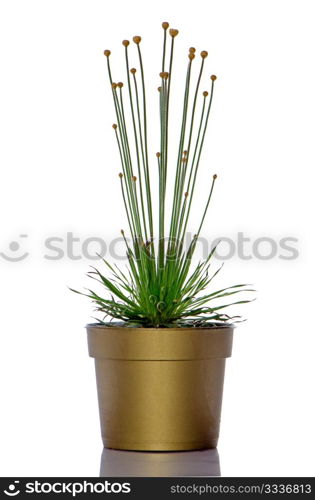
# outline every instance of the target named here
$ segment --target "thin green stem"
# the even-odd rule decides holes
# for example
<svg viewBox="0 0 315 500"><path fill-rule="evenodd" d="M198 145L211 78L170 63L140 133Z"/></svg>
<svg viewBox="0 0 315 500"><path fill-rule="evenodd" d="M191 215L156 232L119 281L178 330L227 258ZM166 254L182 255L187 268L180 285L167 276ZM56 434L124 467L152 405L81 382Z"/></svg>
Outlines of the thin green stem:
<svg viewBox="0 0 315 500"><path fill-rule="evenodd" d="M202 134L199 148L197 160L193 183L191 190L191 194L187 211L187 214L183 228L182 233L184 235L186 231L192 202L195 186L198 169L202 151L205 138L211 110L213 97L214 87L214 82L212 79L212 82L209 102L206 116L205 120Z"/></svg>
<svg viewBox="0 0 315 500"><path fill-rule="evenodd" d="M145 239L147 239L147 231L146 218L144 206L143 192L142 181L142 175L140 163L139 148L137 132L134 109L132 92L130 80L129 62L128 53L128 47L126 44L125 49L125 54L126 70L128 87L130 107L131 111L132 121L134 133L134 138L135 142L137 163L138 170L139 186L141 206L141 211L143 223L144 233Z"/></svg>
<svg viewBox="0 0 315 500"><path fill-rule="evenodd" d="M146 175L146 184L147 194L148 212L150 236L153 241L154 236L152 206L151 190L150 181L149 165L148 156L148 148L147 125L146 95L145 84L143 63L142 58L141 52L139 43L137 44L138 54L140 66L141 74L142 89L143 105L143 119L144 139L145 159L146 169L145 167Z"/></svg>

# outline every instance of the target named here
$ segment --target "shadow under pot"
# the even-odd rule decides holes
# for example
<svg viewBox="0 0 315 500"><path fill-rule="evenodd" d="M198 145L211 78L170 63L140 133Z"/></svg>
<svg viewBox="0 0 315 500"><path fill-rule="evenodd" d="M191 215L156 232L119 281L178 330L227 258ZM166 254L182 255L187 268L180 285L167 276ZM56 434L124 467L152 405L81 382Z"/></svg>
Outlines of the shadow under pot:
<svg viewBox="0 0 315 500"><path fill-rule="evenodd" d="M95 363L101 430L103 443L106 448L125 450L152 451L174 451L216 448L219 436L221 408L225 367L225 359L231 356L233 333L233 326L227 326L207 328L136 328L108 327L104 325L87 325L89 355L95 359Z"/></svg>

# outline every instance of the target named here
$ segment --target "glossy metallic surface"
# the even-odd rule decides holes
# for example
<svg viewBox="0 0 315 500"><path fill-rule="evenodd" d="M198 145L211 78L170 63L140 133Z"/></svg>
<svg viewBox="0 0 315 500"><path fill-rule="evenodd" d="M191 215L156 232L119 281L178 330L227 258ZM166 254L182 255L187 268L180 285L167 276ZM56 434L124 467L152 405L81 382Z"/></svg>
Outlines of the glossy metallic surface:
<svg viewBox="0 0 315 500"><path fill-rule="evenodd" d="M195 450L216 447L219 434L225 363L225 358L231 355L233 328L228 327L205 329L147 329L113 328L92 325L87 327L89 350L90 355L95 358L95 363L102 437L104 447L125 450L164 451Z"/></svg>

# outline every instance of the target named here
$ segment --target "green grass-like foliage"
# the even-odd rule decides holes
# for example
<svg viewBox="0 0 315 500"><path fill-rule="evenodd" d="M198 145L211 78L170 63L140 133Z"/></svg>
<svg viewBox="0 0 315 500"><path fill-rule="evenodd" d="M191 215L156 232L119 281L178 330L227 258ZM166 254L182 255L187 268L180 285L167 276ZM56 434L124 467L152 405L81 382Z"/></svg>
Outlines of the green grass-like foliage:
<svg viewBox="0 0 315 500"><path fill-rule="evenodd" d="M207 52L202 50L196 85L192 89L191 80L195 49L189 49L177 159L174 171L168 172L169 128L169 115L174 47L178 30L168 29L168 23L162 23L164 37L160 77L162 85L158 88L160 112L160 151L155 155L159 174L158 213L158 230L154 226L154 214L152 199L148 148L146 91L140 36L133 37L139 63L139 69L129 67L129 40L123 40L126 70L126 84L113 82L110 61L110 50L104 51L107 61L109 78L117 119L114 129L123 170L119 175L123 199L131 237L131 244L121 231L125 241L128 260L127 270L122 271L119 267L104 260L105 267L111 273L107 276L94 267L87 275L103 285L107 293L106 298L89 289L85 294L96 304L96 311L102 315L102 324L107 317L124 322L126 326L160 327L185 326L210 326L235 321L238 316L231 317L223 312L231 304L241 304L250 301L246 300L212 305L215 299L228 298L248 289L247 285L241 284L210 292L206 290L221 268L211 273L209 269L215 249L213 249L207 259L191 269L191 262L210 202L217 176L213 175L206 204L202 211L199 225L189 247L184 250L184 240L193 200L200 160L210 114L216 76L210 76L210 91L199 92ZM170 218L166 220L166 197L171 178L172 192ZM128 102L130 123L126 124L126 95ZM197 113L197 106L201 100L200 113Z"/></svg>

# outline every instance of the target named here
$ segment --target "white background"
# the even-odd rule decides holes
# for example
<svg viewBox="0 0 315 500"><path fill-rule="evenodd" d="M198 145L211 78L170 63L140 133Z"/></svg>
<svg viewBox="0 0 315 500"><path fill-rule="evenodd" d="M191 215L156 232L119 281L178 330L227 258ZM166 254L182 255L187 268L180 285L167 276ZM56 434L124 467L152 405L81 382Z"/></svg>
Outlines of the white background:
<svg viewBox="0 0 315 500"><path fill-rule="evenodd" d="M87 299L70 293L66 286L81 288L87 284L84 274L92 262L88 259L45 260L44 239L52 235L64 238L69 231L81 239L76 245L77 254L85 237L100 236L109 241L125 226L117 175L120 168L111 124L115 121L102 50L111 48L116 80L124 78L122 39L141 34L150 104L150 156L154 164L158 141L154 121L157 107L162 31L159 24L166 20L180 31L176 44L172 130L177 128L188 46L209 50L206 74L218 74L210 127L203 161L197 208L201 210L209 177L215 172L220 176L204 233L209 235L234 237L240 230L253 240L264 235L278 240L287 235L298 238L298 260L268 259L228 259L217 285L252 282L258 290L258 301L242 309L248 320L236 332L233 357L228 361L219 449L223 476L314 476L314 365L315 335L313 318L314 240L314 118L315 114L314 23L314 3L310 0L211 0L147 2L142 0L111 2L102 0L1 0L0 19L0 108L1 166L0 207L1 219L0 252L14 257L27 251L30 256L19 262L10 262L0 255L1 350L0 373L1 388L0 475L97 476L102 448L100 437L93 364L87 353L84 325L90 320L92 308ZM13 240L22 246L17 252L8 248ZM204 81L204 89L209 87L208 76Z"/></svg>

